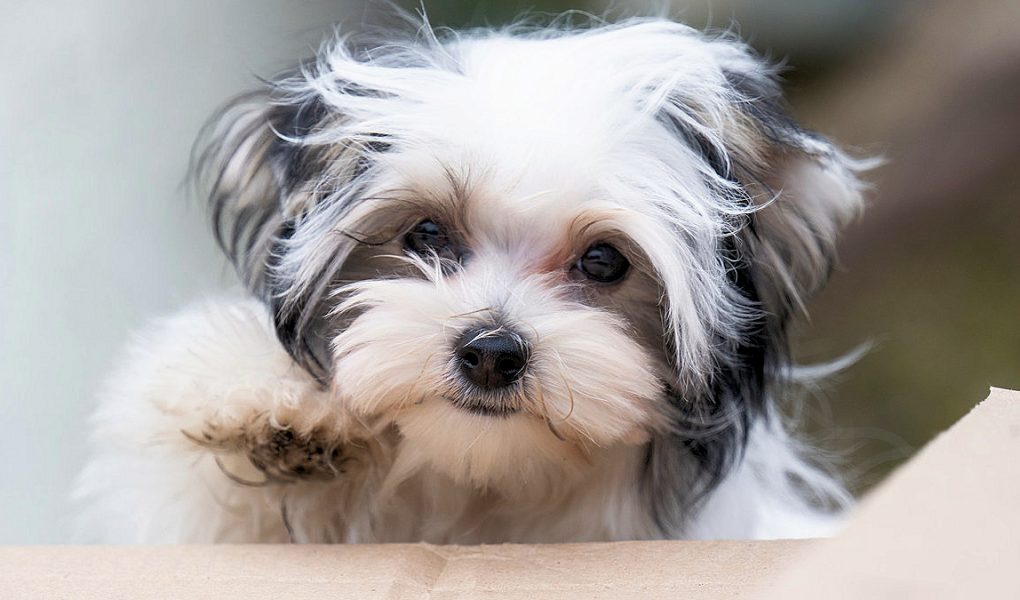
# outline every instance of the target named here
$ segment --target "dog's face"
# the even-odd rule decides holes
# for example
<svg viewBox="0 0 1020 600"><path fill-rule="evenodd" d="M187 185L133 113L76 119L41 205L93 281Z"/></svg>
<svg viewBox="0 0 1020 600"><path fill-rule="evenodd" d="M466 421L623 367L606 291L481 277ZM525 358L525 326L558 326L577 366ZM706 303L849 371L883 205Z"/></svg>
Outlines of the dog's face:
<svg viewBox="0 0 1020 600"><path fill-rule="evenodd" d="M641 21L577 33L507 34L484 32L448 40L398 44L353 53L341 44L325 48L313 65L230 107L212 130L202 166L213 177L212 204L220 237L248 284L274 307L280 339L299 363L333 390L338 403L357 414L394 422L416 456L459 480L509 489L590 460L592 453L617 444L649 444L648 473L695 465L694 477L715 482L737 454L749 423L767 412L765 388L782 360L782 333L787 315L824 280L837 231L857 209L860 195L853 164L829 144L799 129L785 114L772 72L733 40L709 39L683 26L661 21Z"/></svg>

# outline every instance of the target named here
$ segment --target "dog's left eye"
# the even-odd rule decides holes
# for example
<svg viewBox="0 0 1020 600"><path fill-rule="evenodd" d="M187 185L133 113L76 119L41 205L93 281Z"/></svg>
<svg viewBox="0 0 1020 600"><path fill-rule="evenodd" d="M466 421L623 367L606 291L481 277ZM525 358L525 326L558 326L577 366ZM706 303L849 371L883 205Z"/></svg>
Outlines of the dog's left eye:
<svg viewBox="0 0 1020 600"><path fill-rule="evenodd" d="M406 248L418 255L424 256L434 253L442 257L451 246L449 238L442 228L434 220L426 219L417 224L405 237L404 243Z"/></svg>
<svg viewBox="0 0 1020 600"><path fill-rule="evenodd" d="M591 245L576 262L575 267L589 279L601 283L614 283L622 279L629 269L630 264L626 257L617 249L608 243L601 242Z"/></svg>

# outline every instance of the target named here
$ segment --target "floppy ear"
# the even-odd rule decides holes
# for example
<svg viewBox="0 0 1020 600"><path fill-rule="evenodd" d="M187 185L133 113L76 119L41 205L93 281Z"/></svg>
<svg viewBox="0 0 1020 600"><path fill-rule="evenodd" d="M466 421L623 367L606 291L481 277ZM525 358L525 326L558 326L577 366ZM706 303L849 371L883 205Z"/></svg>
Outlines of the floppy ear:
<svg viewBox="0 0 1020 600"><path fill-rule="evenodd" d="M855 175L870 163L852 160L824 139L801 128L788 113L774 71L736 41L714 39L708 46L720 69L712 92L696 97L677 91L665 106L660 118L705 163L701 171L726 210L730 233L719 240L717 251L725 268L728 306L742 317L734 329L716 331L713 343L713 370L705 388L698 391L669 390L676 412L675 434L653 438L649 456L649 473L657 498L657 518L677 512L659 508L665 501L681 507L697 503L724 478L740 457L754 421L771 418L770 387L783 377L782 370L788 361L785 330L791 313L824 284L830 271L839 233L861 209L863 185ZM670 488L676 473L693 466L695 470L682 489Z"/></svg>
<svg viewBox="0 0 1020 600"><path fill-rule="evenodd" d="M753 268L756 288L770 315L784 321L794 307L803 310L805 301L825 284L834 261L836 242L845 226L858 215L863 205L863 184L856 174L874 165L874 161L852 159L825 139L800 127L789 115L779 86L771 70L759 67L741 72L723 71L732 92L739 123L738 134L728 139L732 170L728 175L739 183L756 210L749 214L742 240Z"/></svg>
<svg viewBox="0 0 1020 600"><path fill-rule="evenodd" d="M268 304L273 312L278 338L294 359L324 383L328 377L329 340L333 338L326 317L324 290L339 270L345 255L339 242L328 248L304 248L315 253L315 262L299 255L300 245L309 239L322 238L325 224L336 223L335 209L363 167L359 144L338 139L323 140L321 133L340 117L313 91L289 92L288 86L296 87L305 80L297 78L276 83L268 90L242 96L220 111L201 133L193 167L196 182L207 191L211 217L217 239L248 289Z"/></svg>
<svg viewBox="0 0 1020 600"><path fill-rule="evenodd" d="M740 43L719 39L709 43L720 70L720 94L726 107L698 105L698 99L679 98L666 114L674 130L701 155L715 175L712 186L738 209L743 204L748 212L739 239L733 248L725 249L751 261L760 298L770 313L785 320L792 308L803 308L804 302L825 283L835 256L835 244L843 228L861 211L864 186L856 174L874 166L877 161L852 159L827 140L799 126L790 115L775 71Z"/></svg>
<svg viewBox="0 0 1020 600"><path fill-rule="evenodd" d="M736 203L747 206L734 235L723 238L720 251L726 264L729 286L742 305L752 309L736 336L719 339L712 393L714 399L731 398L730 405L740 407L744 436L753 414L769 415L769 387L786 376L783 370L788 362L786 328L792 313L825 284L834 262L836 245L842 230L861 211L863 185L856 173L871 166L871 162L851 159L827 140L800 127L789 114L774 71L745 50L721 67L730 108L727 131L721 137L723 159L712 164L720 178L732 184L724 188Z"/></svg>
<svg viewBox="0 0 1020 600"><path fill-rule="evenodd" d="M239 97L222 109L209 121L200 134L193 162L195 181L208 198L214 232L221 247L234 264L243 283L253 291L262 293L267 284L274 237L281 235L287 209L287 174L296 170L294 145L288 140L302 137L305 129L312 127L311 118L318 110L273 104L268 91L259 91Z"/></svg>
<svg viewBox="0 0 1020 600"><path fill-rule="evenodd" d="M771 159L771 169L759 175L760 183L749 184L748 188L756 196L768 199L763 207L751 216L752 225L747 232L748 245L758 272L757 279L764 301L777 316L784 318L795 308L803 310L805 301L821 288L827 280L836 256L835 245L843 229L858 213L862 205L861 184L854 173L864 164L852 161L828 143L818 138L806 137L800 140L803 144L778 147Z"/></svg>

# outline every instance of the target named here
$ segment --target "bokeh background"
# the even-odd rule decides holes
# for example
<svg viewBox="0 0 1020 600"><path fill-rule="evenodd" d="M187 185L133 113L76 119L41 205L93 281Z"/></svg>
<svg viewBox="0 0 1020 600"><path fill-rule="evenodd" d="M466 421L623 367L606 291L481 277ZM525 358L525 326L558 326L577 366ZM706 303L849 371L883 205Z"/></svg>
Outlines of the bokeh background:
<svg viewBox="0 0 1020 600"><path fill-rule="evenodd" d="M127 0L55 1L1 0L0 5L0 277L0 528L0 543L64 542L68 484L83 463L86 422L98 384L130 332L146 320L236 284L210 240L202 207L188 201L182 187L190 145L202 123L219 103L308 54L335 22L347 29L384 21L384 5L355 0L181 0L163 4ZM806 412L821 444L842 456L852 485L861 492L985 396L990 385L1020 388L1020 15L1017 0L676 0L672 14L698 27L735 28L759 50L787 65L786 84L795 113L802 121L864 155L883 154L887 164L867 175L874 185L868 213L845 236L840 267L796 330L795 354L806 363L829 361L865 342L874 344L864 359L812 390ZM424 0L434 25L500 25L525 10L554 13L571 8L613 15L641 13L648 5L591 1Z"/></svg>

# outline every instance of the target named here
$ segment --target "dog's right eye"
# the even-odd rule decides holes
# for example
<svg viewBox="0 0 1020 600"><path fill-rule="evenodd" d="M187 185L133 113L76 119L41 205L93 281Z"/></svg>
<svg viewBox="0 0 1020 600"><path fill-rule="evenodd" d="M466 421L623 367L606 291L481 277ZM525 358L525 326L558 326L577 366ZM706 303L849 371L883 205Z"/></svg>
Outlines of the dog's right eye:
<svg viewBox="0 0 1020 600"><path fill-rule="evenodd" d="M628 272L630 264L626 257L617 248L607 243L602 242L591 245L576 262L575 267L588 279L601 284L612 284L621 280Z"/></svg>
<svg viewBox="0 0 1020 600"><path fill-rule="evenodd" d="M448 253L451 245L449 237L435 221L427 219L418 223L405 237L404 243L405 248L421 256L426 256L433 253L441 257Z"/></svg>

